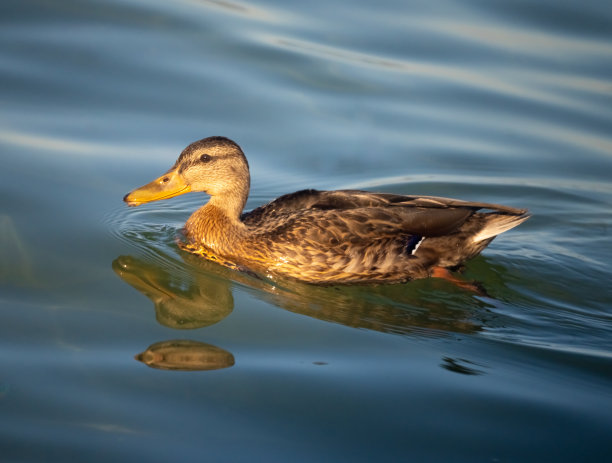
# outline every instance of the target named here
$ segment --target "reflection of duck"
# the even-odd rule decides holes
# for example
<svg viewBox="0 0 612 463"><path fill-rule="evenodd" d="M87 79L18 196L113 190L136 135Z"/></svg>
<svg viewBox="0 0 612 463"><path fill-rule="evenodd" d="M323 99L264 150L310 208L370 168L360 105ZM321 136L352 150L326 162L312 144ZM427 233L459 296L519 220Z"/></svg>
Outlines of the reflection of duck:
<svg viewBox="0 0 612 463"><path fill-rule="evenodd" d="M390 333L405 334L418 332L429 335L438 332L474 333L482 328L473 318L474 311L480 313L487 303L460 290L452 297L448 298L453 286L438 280L422 280L407 288L395 285L382 285L375 287L319 287L288 279L278 278L275 283L253 277L246 273L236 273L199 257L185 252L180 254L184 260L183 271L176 272L177 264L169 254L161 262L156 259L144 260L129 256L120 256L113 263L113 268L122 279L153 301L158 322L171 328L180 329L194 329L218 323L233 311L232 283L230 277L240 284L255 290L252 294L272 304L292 312L328 322L337 323L351 327ZM442 286L444 298L437 297Z"/></svg>
<svg viewBox="0 0 612 463"><path fill-rule="evenodd" d="M210 201L191 216L184 227L187 241L185 249L234 268L248 268L270 274L278 274L312 283L354 283L399 282L435 275L445 275L436 269L452 268L475 256L491 242L495 236L520 224L528 218L527 211L499 205L425 196L406 196L350 190L328 191L305 190L283 196L268 204L240 216L249 193L250 180L248 163L240 147L231 140L221 137L210 137L191 144L183 151L173 167L165 174L152 182L127 194L123 199L130 205L135 206L150 201L168 198L191 191L203 191L211 195ZM488 213L477 212L481 209L491 209Z"/></svg>

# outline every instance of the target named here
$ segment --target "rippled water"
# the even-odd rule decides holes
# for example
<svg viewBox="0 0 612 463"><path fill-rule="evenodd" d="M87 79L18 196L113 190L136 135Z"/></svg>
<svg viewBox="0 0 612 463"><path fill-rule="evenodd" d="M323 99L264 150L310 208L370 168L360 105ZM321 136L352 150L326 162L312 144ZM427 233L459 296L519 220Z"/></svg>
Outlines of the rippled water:
<svg viewBox="0 0 612 463"><path fill-rule="evenodd" d="M612 12L606 2L398 2L274 2L118 0L8 1L0 4L0 154L3 176L0 187L0 449L1 461L373 461L606 461L612 452L612 248L610 237L612 221ZM464 269L465 278L479 282L487 295L476 295L437 278L392 286L323 288L288 282L274 283L223 268L179 251L175 239L184 221L206 198L196 193L130 210L120 200L127 191L167 171L185 144L209 135L225 135L239 142L249 158L253 180L248 209L299 188L351 188L457 197L529 208L534 217L496 241Z"/></svg>

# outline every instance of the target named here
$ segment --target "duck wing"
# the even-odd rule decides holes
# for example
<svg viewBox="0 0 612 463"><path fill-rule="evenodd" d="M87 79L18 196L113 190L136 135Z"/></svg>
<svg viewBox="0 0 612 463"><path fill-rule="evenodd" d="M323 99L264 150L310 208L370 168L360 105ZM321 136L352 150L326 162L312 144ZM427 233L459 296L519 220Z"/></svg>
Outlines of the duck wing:
<svg viewBox="0 0 612 463"><path fill-rule="evenodd" d="M471 216L480 209L489 209L511 215L523 215L525 210L490 203L472 202L440 197L400 195L387 193L375 193L357 190L339 190L331 191L304 190L285 195L242 216L242 220L246 225L266 234L272 233L278 238L283 234L289 233L295 240L299 237L308 239L308 235L313 234L320 236L323 230L337 238L367 240L396 236L400 234L418 236L441 236L455 231Z"/></svg>
<svg viewBox="0 0 612 463"><path fill-rule="evenodd" d="M254 255L251 261L263 263L266 270L278 271L305 281L320 283L391 282L427 277L434 266L453 267L476 255L498 234L516 226L528 218L526 211L500 205L426 196L410 196L352 190L327 191L306 190L281 197L242 216L244 223L250 230L244 246ZM489 208L491 212L478 212Z"/></svg>

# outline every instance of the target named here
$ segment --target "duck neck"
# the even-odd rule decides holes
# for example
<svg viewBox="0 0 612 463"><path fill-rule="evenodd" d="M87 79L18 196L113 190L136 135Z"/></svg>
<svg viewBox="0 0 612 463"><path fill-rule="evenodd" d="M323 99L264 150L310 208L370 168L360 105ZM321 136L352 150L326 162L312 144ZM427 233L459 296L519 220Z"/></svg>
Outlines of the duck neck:
<svg viewBox="0 0 612 463"><path fill-rule="evenodd" d="M241 195L243 194L216 196L211 196L209 202L204 207L214 208L227 217L231 222L240 223L240 216L245 206L248 193Z"/></svg>
<svg viewBox="0 0 612 463"><path fill-rule="evenodd" d="M211 196L207 206L215 207L229 218L233 222L240 222L240 216L246 204L250 188L250 176L247 166L240 174L240 181L223 182L223 185L219 188L217 184L205 191Z"/></svg>
<svg viewBox="0 0 612 463"><path fill-rule="evenodd" d="M219 255L231 255L233 250L244 240L246 233L246 227L239 219L244 205L245 199L238 198L234 200L230 197L219 198L218 196L211 196L209 202L193 213L185 224L185 231L188 238L193 241L204 246Z"/></svg>

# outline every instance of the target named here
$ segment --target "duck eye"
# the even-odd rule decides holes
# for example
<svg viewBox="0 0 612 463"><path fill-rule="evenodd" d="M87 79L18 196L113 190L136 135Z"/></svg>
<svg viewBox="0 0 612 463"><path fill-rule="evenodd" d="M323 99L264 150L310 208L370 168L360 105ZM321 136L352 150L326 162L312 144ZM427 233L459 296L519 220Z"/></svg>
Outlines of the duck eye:
<svg viewBox="0 0 612 463"><path fill-rule="evenodd" d="M199 159L200 161L201 162L206 163L212 160L212 157L210 155L206 154L202 154Z"/></svg>

